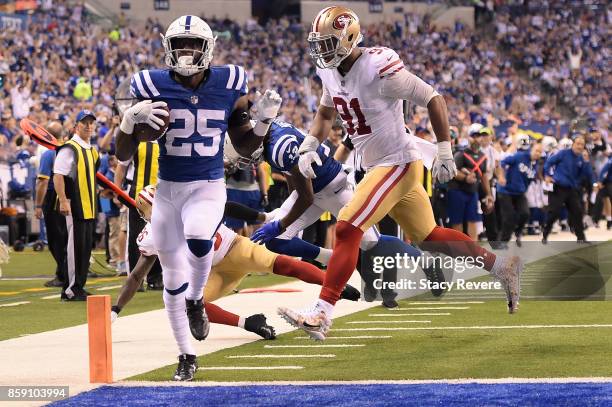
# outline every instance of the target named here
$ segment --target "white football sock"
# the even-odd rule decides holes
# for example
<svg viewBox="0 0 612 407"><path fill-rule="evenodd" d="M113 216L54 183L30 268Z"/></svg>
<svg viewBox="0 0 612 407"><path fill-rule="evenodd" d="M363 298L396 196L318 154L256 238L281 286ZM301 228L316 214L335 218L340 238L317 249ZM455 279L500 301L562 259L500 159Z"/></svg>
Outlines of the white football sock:
<svg viewBox="0 0 612 407"><path fill-rule="evenodd" d="M175 295L171 295L165 289L163 293L163 298L166 310L175 339L181 354L188 354L195 355L195 350L191 341L191 334L188 320L186 312L185 296L185 292Z"/></svg>
<svg viewBox="0 0 612 407"><path fill-rule="evenodd" d="M321 299L320 298L317 302L316 307L324 311L328 318L332 318L333 311L335 306Z"/></svg>
<svg viewBox="0 0 612 407"><path fill-rule="evenodd" d="M318 262L324 265L328 265L330 259L333 252L331 249L321 248L319 253L315 259Z"/></svg>
<svg viewBox="0 0 612 407"><path fill-rule="evenodd" d="M197 300L203 297L203 291L209 275L212 264L213 255L215 250L211 249L208 254L202 257L195 256L191 251L187 250L187 259L191 269L189 274L190 278L189 286L186 292L186 298L190 300Z"/></svg>

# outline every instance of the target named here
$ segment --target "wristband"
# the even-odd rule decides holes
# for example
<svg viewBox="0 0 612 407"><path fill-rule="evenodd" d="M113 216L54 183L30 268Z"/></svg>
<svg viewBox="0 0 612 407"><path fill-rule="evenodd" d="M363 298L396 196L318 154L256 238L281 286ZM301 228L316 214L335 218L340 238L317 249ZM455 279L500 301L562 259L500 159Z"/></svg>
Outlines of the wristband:
<svg viewBox="0 0 612 407"><path fill-rule="evenodd" d="M128 114L127 116L127 113L122 120L121 124L120 125L120 130L124 133L130 136L133 132L135 124L132 119L131 121Z"/></svg>
<svg viewBox="0 0 612 407"><path fill-rule="evenodd" d="M449 141L443 141L437 143L438 151L438 156L442 158L448 159L452 159L453 158L451 145Z"/></svg>
<svg viewBox="0 0 612 407"><path fill-rule="evenodd" d="M257 120L253 129L253 131L257 137L265 137L268 132L271 122L271 121L267 123L261 120Z"/></svg>

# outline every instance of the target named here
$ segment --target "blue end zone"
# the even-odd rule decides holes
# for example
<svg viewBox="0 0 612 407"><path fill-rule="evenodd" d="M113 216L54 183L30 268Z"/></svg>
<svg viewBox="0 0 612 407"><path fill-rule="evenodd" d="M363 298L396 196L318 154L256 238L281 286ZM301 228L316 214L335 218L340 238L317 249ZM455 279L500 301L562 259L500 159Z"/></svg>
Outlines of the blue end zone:
<svg viewBox="0 0 612 407"><path fill-rule="evenodd" d="M239 386L189 387L119 387L105 386L53 404L53 406L156 406L163 405L202 406L249 406L328 405L353 407L357 405L380 406L449 406L477 406L481 405L508 406L549 406L566 405L597 406L612 405L612 383L564 383L481 384L413 384L331 385L307 385L275 386L269 385Z"/></svg>

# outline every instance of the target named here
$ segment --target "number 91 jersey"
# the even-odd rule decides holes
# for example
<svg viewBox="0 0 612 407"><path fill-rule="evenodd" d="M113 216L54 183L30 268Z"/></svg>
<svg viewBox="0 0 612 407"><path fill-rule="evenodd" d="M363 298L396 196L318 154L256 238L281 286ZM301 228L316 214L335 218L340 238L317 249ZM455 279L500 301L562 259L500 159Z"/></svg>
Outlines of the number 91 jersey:
<svg viewBox="0 0 612 407"><path fill-rule="evenodd" d="M131 80L131 95L139 100L163 101L167 103L170 114L170 122L167 132L159 140L160 149L159 166L159 178L166 181L183 182L220 179L224 177L223 158L223 147L230 115L237 100L248 92L246 71L240 66L227 65L210 67L208 79L196 89L186 88L172 78L171 71L166 69L146 70L135 73Z"/></svg>
<svg viewBox="0 0 612 407"><path fill-rule="evenodd" d="M378 47L376 48L360 48L362 53L345 76L340 75L337 69L317 69L317 73L330 97L323 97L320 103L326 106L333 107L338 111L357 154L361 155L363 167L367 169L378 166L391 166L415 161L422 158L417 148L413 136L407 135L404 122L402 100L386 97L381 94L381 86L386 78L404 68L403 63L397 53L389 48Z"/></svg>

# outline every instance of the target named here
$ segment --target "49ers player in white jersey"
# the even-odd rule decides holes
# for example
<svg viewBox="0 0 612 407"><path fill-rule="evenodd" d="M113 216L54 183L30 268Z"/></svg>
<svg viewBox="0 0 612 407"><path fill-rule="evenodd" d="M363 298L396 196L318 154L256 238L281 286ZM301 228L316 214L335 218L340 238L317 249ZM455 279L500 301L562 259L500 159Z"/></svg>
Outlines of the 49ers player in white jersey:
<svg viewBox="0 0 612 407"><path fill-rule="evenodd" d="M405 132L402 109L402 99L427 108L437 140L438 152L433 167L433 175L441 182L447 182L454 178L462 180L465 175L457 172L452 154L446 105L444 99L429 85L405 69L403 62L395 51L384 47L363 48L357 47L362 38L358 16L346 7L332 6L324 9L314 18L308 39L312 56L323 84L323 94L310 133L300 147L299 168L304 176L314 178L313 164L321 164L316 149L329 133L337 112L341 116L350 138L368 171L363 180L358 184L353 199L340 211L336 231L336 243L318 301L311 309L299 312L279 307L279 314L292 324L304 330L314 339L324 339L331 325L332 312L340 293L356 267L359 245L363 232L389 214L415 243L435 243L435 250L452 256L469 256L480 259L488 271L503 284L507 295L509 313L515 313L518 308L522 265L519 257L500 258L477 245L467 236L454 230L438 227L435 222L429 199L421 183L423 172L422 156L416 145L413 137Z"/></svg>

